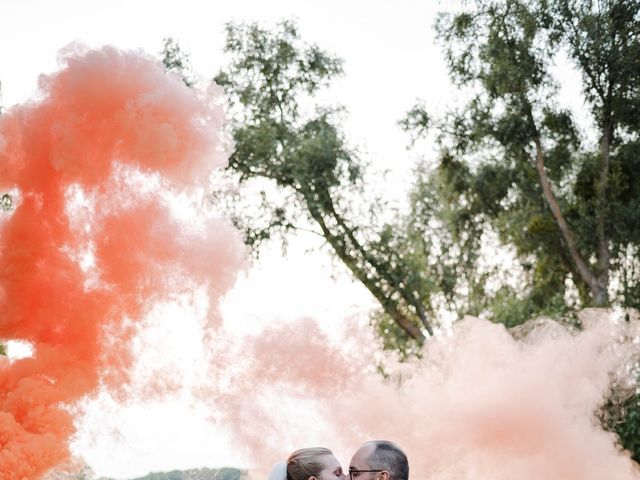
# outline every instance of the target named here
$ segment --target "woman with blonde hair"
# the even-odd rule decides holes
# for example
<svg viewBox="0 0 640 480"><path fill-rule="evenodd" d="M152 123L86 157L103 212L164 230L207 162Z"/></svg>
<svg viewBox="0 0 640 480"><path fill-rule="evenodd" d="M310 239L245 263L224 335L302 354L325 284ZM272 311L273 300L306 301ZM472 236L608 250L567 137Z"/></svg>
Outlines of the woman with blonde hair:
<svg viewBox="0 0 640 480"><path fill-rule="evenodd" d="M286 462L278 462L273 466L269 475L268 480L346 480L347 476L344 473L340 464L330 449L319 447L307 448L297 450L290 455Z"/></svg>

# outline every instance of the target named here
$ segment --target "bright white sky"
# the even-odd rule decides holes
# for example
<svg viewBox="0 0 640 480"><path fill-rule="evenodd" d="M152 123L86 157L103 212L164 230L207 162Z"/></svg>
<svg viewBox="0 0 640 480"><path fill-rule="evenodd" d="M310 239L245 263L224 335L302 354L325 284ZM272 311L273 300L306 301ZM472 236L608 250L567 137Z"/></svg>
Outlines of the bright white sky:
<svg viewBox="0 0 640 480"><path fill-rule="evenodd" d="M432 27L436 12L445 4L435 0L352 1L338 0L234 0L229 2L196 0L2 0L2 27L0 31L0 74L4 108L26 100L35 92L38 75L56 70L56 51L71 42L79 41L93 47L109 44L126 49L140 49L153 54L160 51L163 37L172 36L191 57L194 72L204 78L212 78L222 64L223 24L231 20L259 20L271 25L282 18L297 18L302 38L344 58L346 74L325 96L332 103L345 105L349 113L345 125L350 141L360 147L364 157L378 170L390 169L391 175L380 187L383 194L396 195L407 182L416 156L405 149L409 139L395 124L419 97L435 112L454 100L455 91L449 84L440 51L434 42ZM74 447L100 476L132 477L154 471L203 466L242 466L244 459L228 450L223 435L180 402L120 407L103 398L90 412ZM325 254L307 254L305 242L293 243L288 258L282 258L277 247L264 256L264 260L240 281L225 303L225 321L231 330L246 331L275 320L280 321L307 316L318 318L330 329L339 329L343 317L356 314L364 316L372 302L363 288L350 282L343 272L332 278L335 271ZM105 405L117 414L103 415ZM185 351L178 341L174 352Z"/></svg>

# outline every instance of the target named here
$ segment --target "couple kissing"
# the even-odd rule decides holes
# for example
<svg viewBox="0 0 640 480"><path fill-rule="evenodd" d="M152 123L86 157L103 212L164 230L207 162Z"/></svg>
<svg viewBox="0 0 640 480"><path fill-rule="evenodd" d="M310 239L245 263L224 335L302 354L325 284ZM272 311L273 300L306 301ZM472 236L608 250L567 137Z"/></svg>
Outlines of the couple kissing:
<svg viewBox="0 0 640 480"><path fill-rule="evenodd" d="M330 449L320 447L299 449L290 455L286 462L278 462L272 468L267 480L408 480L409 474L409 468L406 455L397 445L389 441L371 441L363 444L354 454L351 460L348 471L346 473Z"/></svg>

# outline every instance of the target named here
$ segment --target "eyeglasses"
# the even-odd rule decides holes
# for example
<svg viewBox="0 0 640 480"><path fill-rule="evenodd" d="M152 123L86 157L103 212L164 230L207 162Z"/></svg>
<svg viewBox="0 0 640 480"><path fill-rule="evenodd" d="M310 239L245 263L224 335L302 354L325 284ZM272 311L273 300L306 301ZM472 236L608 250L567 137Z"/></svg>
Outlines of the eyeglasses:
<svg viewBox="0 0 640 480"><path fill-rule="evenodd" d="M349 469L349 474L350 480L354 480L354 473L357 477L358 474L363 473L371 473L375 472L377 473L385 471L383 470L363 470L352 468Z"/></svg>

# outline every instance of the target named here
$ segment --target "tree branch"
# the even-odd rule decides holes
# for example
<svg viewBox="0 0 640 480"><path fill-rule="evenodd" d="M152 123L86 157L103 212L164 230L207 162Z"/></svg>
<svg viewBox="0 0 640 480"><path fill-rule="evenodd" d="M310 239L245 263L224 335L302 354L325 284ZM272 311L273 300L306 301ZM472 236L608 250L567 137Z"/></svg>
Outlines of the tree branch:
<svg viewBox="0 0 640 480"><path fill-rule="evenodd" d="M321 229L325 238L342 261L373 295L380 303L384 309L405 332L421 344L427 339L420 329L408 318L399 310L397 302L392 299L376 282L371 280L363 269L359 267L347 250L342 240L331 232L320 212L315 208L308 208L313 219L317 222Z"/></svg>
<svg viewBox="0 0 640 480"><path fill-rule="evenodd" d="M355 237L352 230L346 224L343 219L336 211L330 197L328 207L330 213L338 224L343 230L355 248L360 252L363 257L375 270L387 282L396 289L411 306L413 306L420 320L431 337L434 334L433 329L426 317L426 313L422 304L416 297L414 293L407 290L402 284L402 280L398 280L395 276L384 269L380 264L360 243Z"/></svg>

